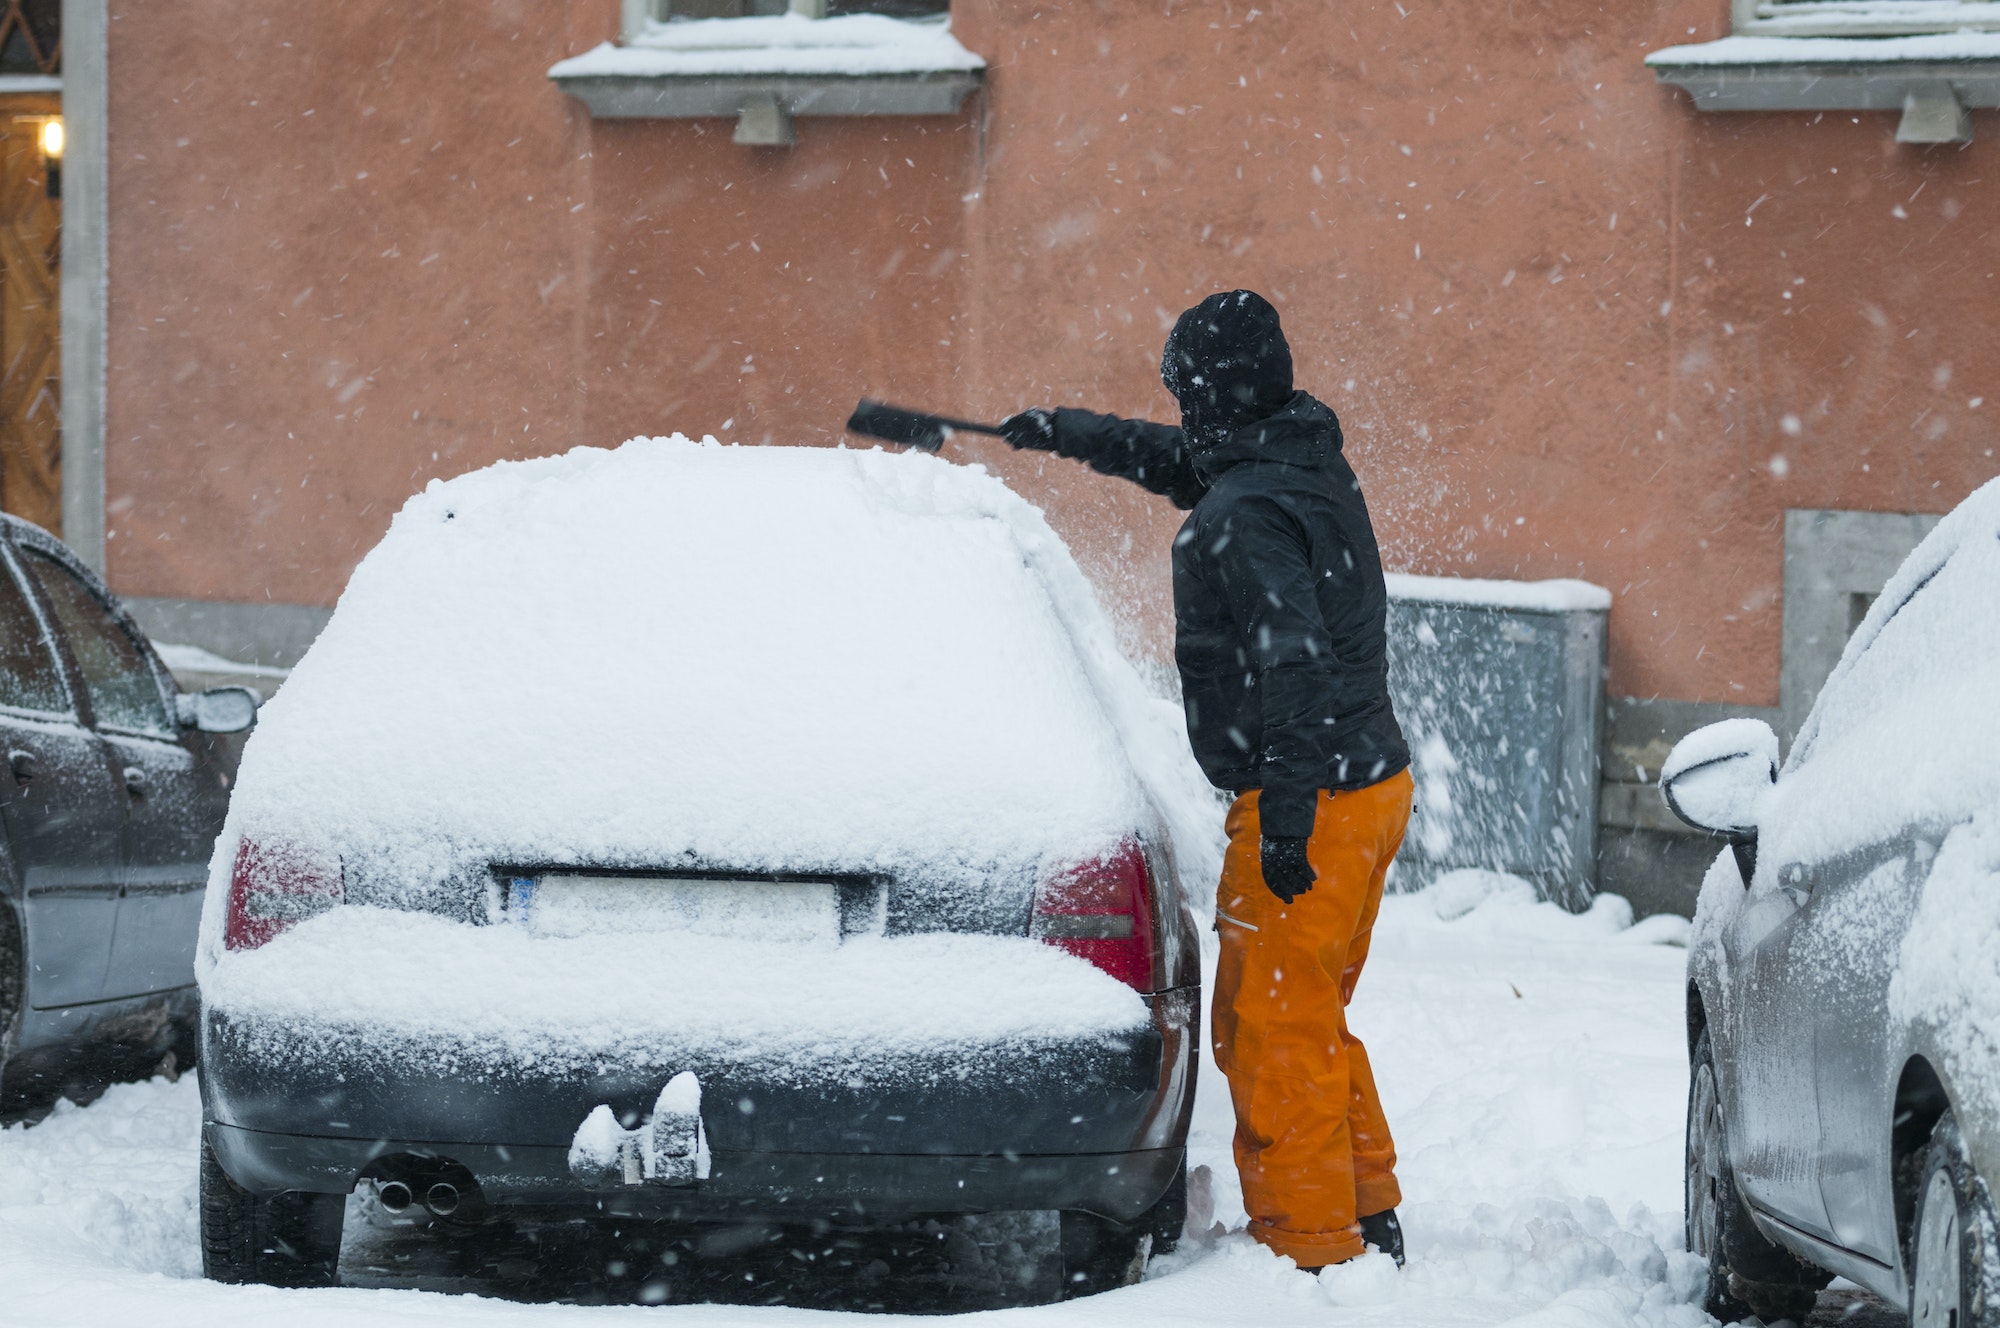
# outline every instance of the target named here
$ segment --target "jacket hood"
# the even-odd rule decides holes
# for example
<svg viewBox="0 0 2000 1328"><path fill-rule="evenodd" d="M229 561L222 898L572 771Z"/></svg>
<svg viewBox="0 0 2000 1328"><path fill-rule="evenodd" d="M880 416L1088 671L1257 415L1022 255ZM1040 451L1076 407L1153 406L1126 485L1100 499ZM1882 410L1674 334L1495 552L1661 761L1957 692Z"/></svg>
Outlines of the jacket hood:
<svg viewBox="0 0 2000 1328"><path fill-rule="evenodd" d="M1284 407L1292 394L1293 359L1274 307L1261 296L1245 289L1214 294L1181 315L1166 342L1161 365L1162 380L1181 406L1184 432L1196 451L1220 445L1245 424L1269 417Z"/></svg>
<svg viewBox="0 0 2000 1328"><path fill-rule="evenodd" d="M1343 449L1343 438L1335 411L1309 394L1299 390L1270 416L1242 425L1213 446L1195 450L1191 461L1204 478L1211 481L1232 466L1252 461L1310 468L1322 467Z"/></svg>

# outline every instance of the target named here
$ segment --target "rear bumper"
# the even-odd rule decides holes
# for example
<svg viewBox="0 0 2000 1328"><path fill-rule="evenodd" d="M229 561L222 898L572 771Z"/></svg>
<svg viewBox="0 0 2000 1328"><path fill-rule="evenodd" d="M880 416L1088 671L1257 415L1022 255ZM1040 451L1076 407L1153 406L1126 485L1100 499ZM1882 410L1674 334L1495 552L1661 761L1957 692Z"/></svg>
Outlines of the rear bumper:
<svg viewBox="0 0 2000 1328"><path fill-rule="evenodd" d="M1133 1221L1153 1205L1171 1184L1182 1159L1180 1146L1122 1153L1031 1156L955 1156L714 1152L708 1178L683 1188L648 1184L589 1190L568 1173L566 1148L399 1140L364 1140L266 1133L209 1122L204 1131L224 1170L243 1187L265 1194L291 1190L342 1194L383 1157L406 1156L460 1164L473 1174L485 1202L499 1207L584 1210L612 1215L695 1221L818 1219L856 1223L894 1221L918 1215L1056 1209L1089 1211L1119 1221Z"/></svg>
<svg viewBox="0 0 2000 1328"><path fill-rule="evenodd" d="M1069 1044L985 1047L872 1063L864 1072L844 1058L768 1065L687 1057L653 1065L646 1057L564 1073L524 1066L478 1072L434 1047L371 1044L290 1058L216 1010L205 1014L202 1086L207 1134L226 1172L251 1191L347 1192L381 1158L404 1155L453 1161L472 1172L489 1202L687 1216L793 1212L855 1216L1070 1208L1126 1220L1145 1210L1169 1184L1185 1143L1194 1090L1200 989L1184 988L1149 998L1152 1020L1118 1039ZM666 1080L689 1069L701 1080L703 1128L713 1161L709 1177L689 1190L654 1185L589 1189L569 1176L567 1148L592 1108L606 1103L630 1126L646 1117Z"/></svg>

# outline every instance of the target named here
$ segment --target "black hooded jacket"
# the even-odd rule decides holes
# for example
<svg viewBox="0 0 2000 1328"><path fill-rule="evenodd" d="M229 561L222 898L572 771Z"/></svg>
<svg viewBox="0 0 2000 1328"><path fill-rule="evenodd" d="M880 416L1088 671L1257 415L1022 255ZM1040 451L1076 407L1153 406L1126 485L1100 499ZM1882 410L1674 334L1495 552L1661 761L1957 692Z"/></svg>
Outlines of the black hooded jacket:
<svg viewBox="0 0 2000 1328"><path fill-rule="evenodd" d="M1213 297L1181 320L1168 344L1167 384L1223 389L1184 415L1185 429L1068 409L1054 411L1054 451L1161 493L1190 514L1174 541L1172 561L1179 665L1188 730L1195 753L1211 783L1234 792L1259 787L1262 830L1268 836L1307 836L1312 830L1318 789L1365 788L1406 768L1410 759L1388 695L1386 671L1386 588L1374 533L1357 479L1342 455L1342 435L1335 412L1308 394L1290 391L1289 351L1281 364L1285 396L1274 408L1268 391L1240 390L1254 374L1218 374L1182 333L1190 318L1224 297ZM1239 328L1205 327L1243 345ZM1282 347L1272 310L1269 330Z"/></svg>

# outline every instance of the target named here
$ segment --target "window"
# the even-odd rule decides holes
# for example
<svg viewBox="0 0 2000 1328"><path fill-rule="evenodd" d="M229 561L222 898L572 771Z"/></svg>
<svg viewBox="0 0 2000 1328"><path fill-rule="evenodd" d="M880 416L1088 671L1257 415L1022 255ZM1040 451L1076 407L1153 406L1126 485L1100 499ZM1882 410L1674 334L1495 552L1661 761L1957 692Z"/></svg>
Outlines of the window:
<svg viewBox="0 0 2000 1328"><path fill-rule="evenodd" d="M899 18L914 18L948 13L950 0L787 0L660 0L649 17L656 19L738 18L782 15L795 10L813 18L833 17L861 13L873 13Z"/></svg>
<svg viewBox="0 0 2000 1328"><path fill-rule="evenodd" d="M24 560L30 566L52 606L80 671L98 725L170 737L177 733L168 716L157 680L143 651L92 592L66 568L45 555L30 552Z"/></svg>
<svg viewBox="0 0 2000 1328"><path fill-rule="evenodd" d="M986 61L960 44L951 32L949 0L620 0L620 40L562 60L548 70L552 81L585 104L595 118L736 119L735 143L755 147L789 146L796 141L796 117L958 115L967 97L982 86Z"/></svg>
<svg viewBox="0 0 2000 1328"><path fill-rule="evenodd" d="M2000 0L1734 0L1732 16L1735 32L1758 35L1876 37L2000 29Z"/></svg>
<svg viewBox="0 0 2000 1328"><path fill-rule="evenodd" d="M1667 47L1647 54L1646 63L1661 81L1684 89L1702 112L1900 111L1894 140L1911 144L1966 143L1974 136L1970 110L2000 105L2000 0L1732 0L1732 35L1715 41Z"/></svg>
<svg viewBox="0 0 2000 1328"><path fill-rule="evenodd" d="M61 0L0 0L0 74L55 75L61 71Z"/></svg>
<svg viewBox="0 0 2000 1328"><path fill-rule="evenodd" d="M68 708L42 629L21 589L5 571L0 569L0 706L52 713L65 712Z"/></svg>

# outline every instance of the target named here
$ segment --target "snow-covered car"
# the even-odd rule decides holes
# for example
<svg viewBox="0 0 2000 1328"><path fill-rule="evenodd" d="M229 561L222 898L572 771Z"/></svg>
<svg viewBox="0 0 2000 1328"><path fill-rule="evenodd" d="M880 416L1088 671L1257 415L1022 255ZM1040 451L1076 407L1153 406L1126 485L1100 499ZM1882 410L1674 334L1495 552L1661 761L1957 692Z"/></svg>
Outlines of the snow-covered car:
<svg viewBox="0 0 2000 1328"><path fill-rule="evenodd" d="M203 995L202 1245L211 1278L300 1284L335 1278L345 1194L365 1185L385 1209L429 1210L445 1230L533 1209L685 1220L867 1223L990 1211L1057 1211L1072 1289L1117 1284L1180 1232L1199 1002L1198 946L1180 882L1215 879L1214 809L1171 705L1146 693L1070 555L1036 511L983 472L915 454L697 444L677 437L487 468L418 494L356 571L328 626L264 713L212 864L198 965Z"/></svg>
<svg viewBox="0 0 2000 1328"><path fill-rule="evenodd" d="M1703 884L1689 954L1688 1019L1692 1074L1686 1147L1687 1243L1709 1261L1708 1307L1722 1319L1802 1317L1817 1289L1838 1273L1911 1310L1916 1327L2000 1325L2000 1252L1991 1183L2000 1182L2000 481L1981 487L1935 528L1889 582L1848 643L1781 768L1775 734L1758 720L1732 719L1692 733L1676 747L1661 773L1668 802L1685 821L1730 840Z"/></svg>
<svg viewBox="0 0 2000 1328"><path fill-rule="evenodd" d="M231 760L213 734L241 731L256 718L256 697L235 686L185 696L115 596L58 539L25 521L0 515L0 748L7 764L0 781L0 1060L9 1092L49 1098L75 1075L149 1068L171 1053L184 1064L194 1059L196 1012L193 960L206 866L226 811Z"/></svg>

